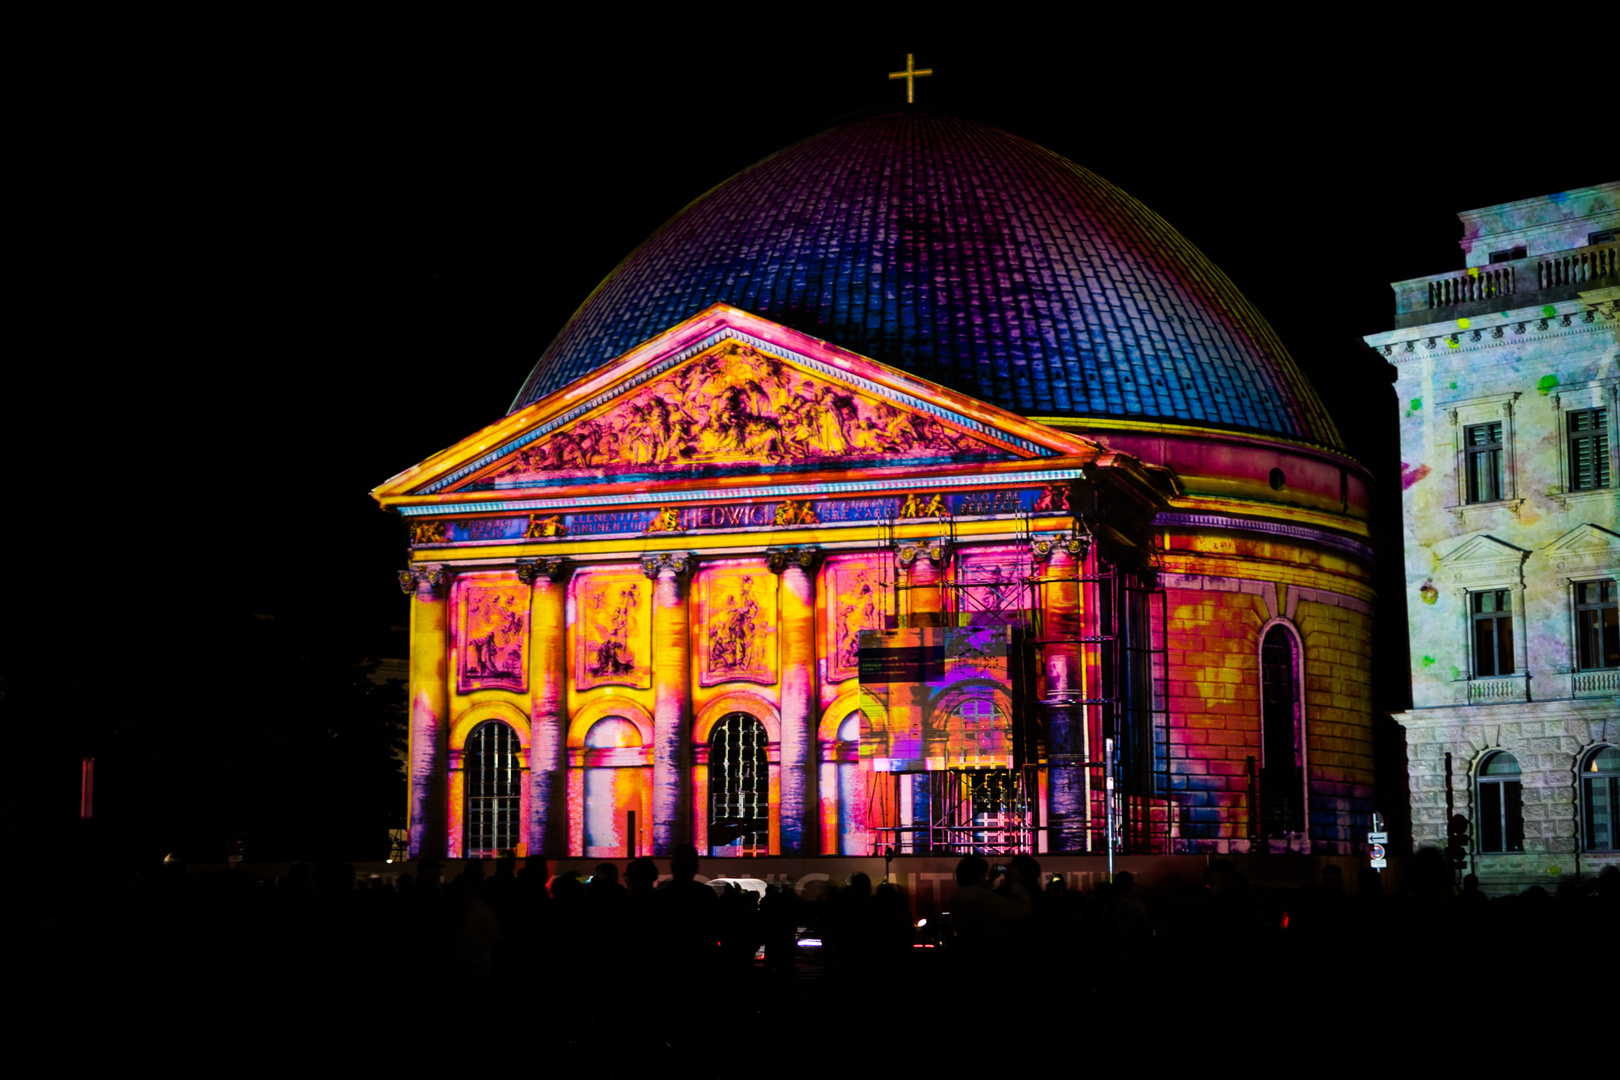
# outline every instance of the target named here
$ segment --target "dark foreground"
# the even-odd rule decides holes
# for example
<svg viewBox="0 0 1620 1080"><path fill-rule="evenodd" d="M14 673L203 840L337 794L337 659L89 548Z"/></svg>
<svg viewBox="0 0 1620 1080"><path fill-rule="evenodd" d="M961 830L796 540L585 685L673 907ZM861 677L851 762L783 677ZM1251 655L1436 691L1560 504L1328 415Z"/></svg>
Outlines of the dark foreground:
<svg viewBox="0 0 1620 1080"><path fill-rule="evenodd" d="M855 883L807 904L789 888L758 897L681 880L588 883L505 861L441 884L429 873L390 886L359 879L344 865L301 867L278 881L188 875L177 865L117 876L86 875L76 888L42 888L25 903L20 954L27 1000L17 1018L33 1036L66 1035L76 1053L277 1055L294 1047L359 1063L510 1049L608 1076L637 1075L675 1063L755 1069L838 1063L845 1052L885 1060L1087 1060L1120 1052L1192 1053L1214 1041L1282 1047L1347 1046L1371 1028L1434 1031L1449 1023L1477 1024L1493 984L1538 987L1516 998L1519 1021L1578 1022L1582 1005L1613 1009L1612 948L1620 903L1616 874L1552 895L1537 889L1495 900L1456 890L1443 863L1411 876L1409 895L1385 896L1374 879L1265 892L1218 862L1204 887L1137 898L1126 884L1079 892L1001 887L956 934L939 925L917 929L900 893Z"/></svg>

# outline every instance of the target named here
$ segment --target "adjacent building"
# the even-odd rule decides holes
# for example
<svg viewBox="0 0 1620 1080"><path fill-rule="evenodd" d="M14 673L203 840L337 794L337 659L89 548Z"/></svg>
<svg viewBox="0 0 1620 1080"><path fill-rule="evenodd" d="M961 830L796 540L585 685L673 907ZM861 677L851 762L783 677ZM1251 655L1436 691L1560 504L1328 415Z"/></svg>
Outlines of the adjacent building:
<svg viewBox="0 0 1620 1080"><path fill-rule="evenodd" d="M1364 339L1398 369L1406 575L1410 621L1412 709L1395 717L1406 729L1414 842L1445 846L1452 817L1466 816L1472 864L1484 883L1503 889L1562 880L1620 860L1616 813L1620 765L1620 528L1617 524L1620 360L1620 184L1608 183L1462 213L1464 268L1395 284L1396 328Z"/></svg>

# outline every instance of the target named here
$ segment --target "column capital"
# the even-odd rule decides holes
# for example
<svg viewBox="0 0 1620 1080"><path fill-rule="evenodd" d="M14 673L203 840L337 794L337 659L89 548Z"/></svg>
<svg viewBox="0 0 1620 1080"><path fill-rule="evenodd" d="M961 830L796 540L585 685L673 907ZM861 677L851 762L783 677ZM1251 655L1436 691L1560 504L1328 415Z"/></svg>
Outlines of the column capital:
<svg viewBox="0 0 1620 1080"><path fill-rule="evenodd" d="M773 574L780 575L790 567L795 567L804 571L807 575L812 574L822 555L821 549L816 545L780 545L766 548L766 565Z"/></svg>
<svg viewBox="0 0 1620 1080"><path fill-rule="evenodd" d="M1070 534L1064 535L1037 537L1031 539L1030 545L1031 557L1037 563L1045 563L1056 553L1060 551L1066 552L1077 562L1083 562L1090 549L1091 541L1090 536Z"/></svg>
<svg viewBox="0 0 1620 1080"><path fill-rule="evenodd" d="M687 578L695 568L698 556L693 552L662 552L642 555L641 564L645 576L655 581L666 572L679 579Z"/></svg>
<svg viewBox="0 0 1620 1080"><path fill-rule="evenodd" d="M399 571L397 577L402 591L408 595L414 593L419 600L427 602L442 598L440 594L451 578L451 570L439 564L424 564Z"/></svg>
<svg viewBox="0 0 1620 1080"><path fill-rule="evenodd" d="M908 541L901 544L897 552L897 560L902 567L910 569L918 561L932 562L936 568L942 568L948 563L951 556L952 546L948 539L924 539L917 541Z"/></svg>
<svg viewBox="0 0 1620 1080"><path fill-rule="evenodd" d="M567 579L573 568L573 562L565 557L551 557L520 561L516 567L517 576L523 583L531 585L543 577L553 583L557 583Z"/></svg>

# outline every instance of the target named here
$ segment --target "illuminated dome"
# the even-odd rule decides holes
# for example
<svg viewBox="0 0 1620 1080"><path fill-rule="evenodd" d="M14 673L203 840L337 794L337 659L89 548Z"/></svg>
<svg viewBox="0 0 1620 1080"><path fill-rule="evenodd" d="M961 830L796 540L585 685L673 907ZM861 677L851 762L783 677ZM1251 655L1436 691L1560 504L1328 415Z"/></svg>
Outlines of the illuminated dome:
<svg viewBox="0 0 1620 1080"><path fill-rule="evenodd" d="M775 154L725 181L681 211L619 265L580 307L539 360L513 405L515 412L719 301L726 303L1026 416L1151 420L1276 434L1336 448L1340 441L1326 411L1266 321L1222 273L1162 218L1108 182L1050 151L988 126L905 109L836 126Z"/></svg>

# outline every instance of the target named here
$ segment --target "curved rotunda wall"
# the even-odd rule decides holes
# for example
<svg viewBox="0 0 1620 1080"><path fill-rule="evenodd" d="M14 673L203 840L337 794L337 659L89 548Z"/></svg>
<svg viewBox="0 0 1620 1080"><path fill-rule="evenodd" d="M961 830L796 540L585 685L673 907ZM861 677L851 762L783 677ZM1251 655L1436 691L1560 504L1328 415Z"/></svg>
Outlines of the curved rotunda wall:
<svg viewBox="0 0 1620 1080"><path fill-rule="evenodd" d="M544 353L511 409L526 407L718 301L730 304L1023 415L1158 420L1279 435L1330 448L1340 445L1332 421L1268 324L1221 272L1159 216L1111 184L1055 154L992 127L908 110L852 122L820 133L735 175L682 210L615 269L588 298Z"/></svg>

